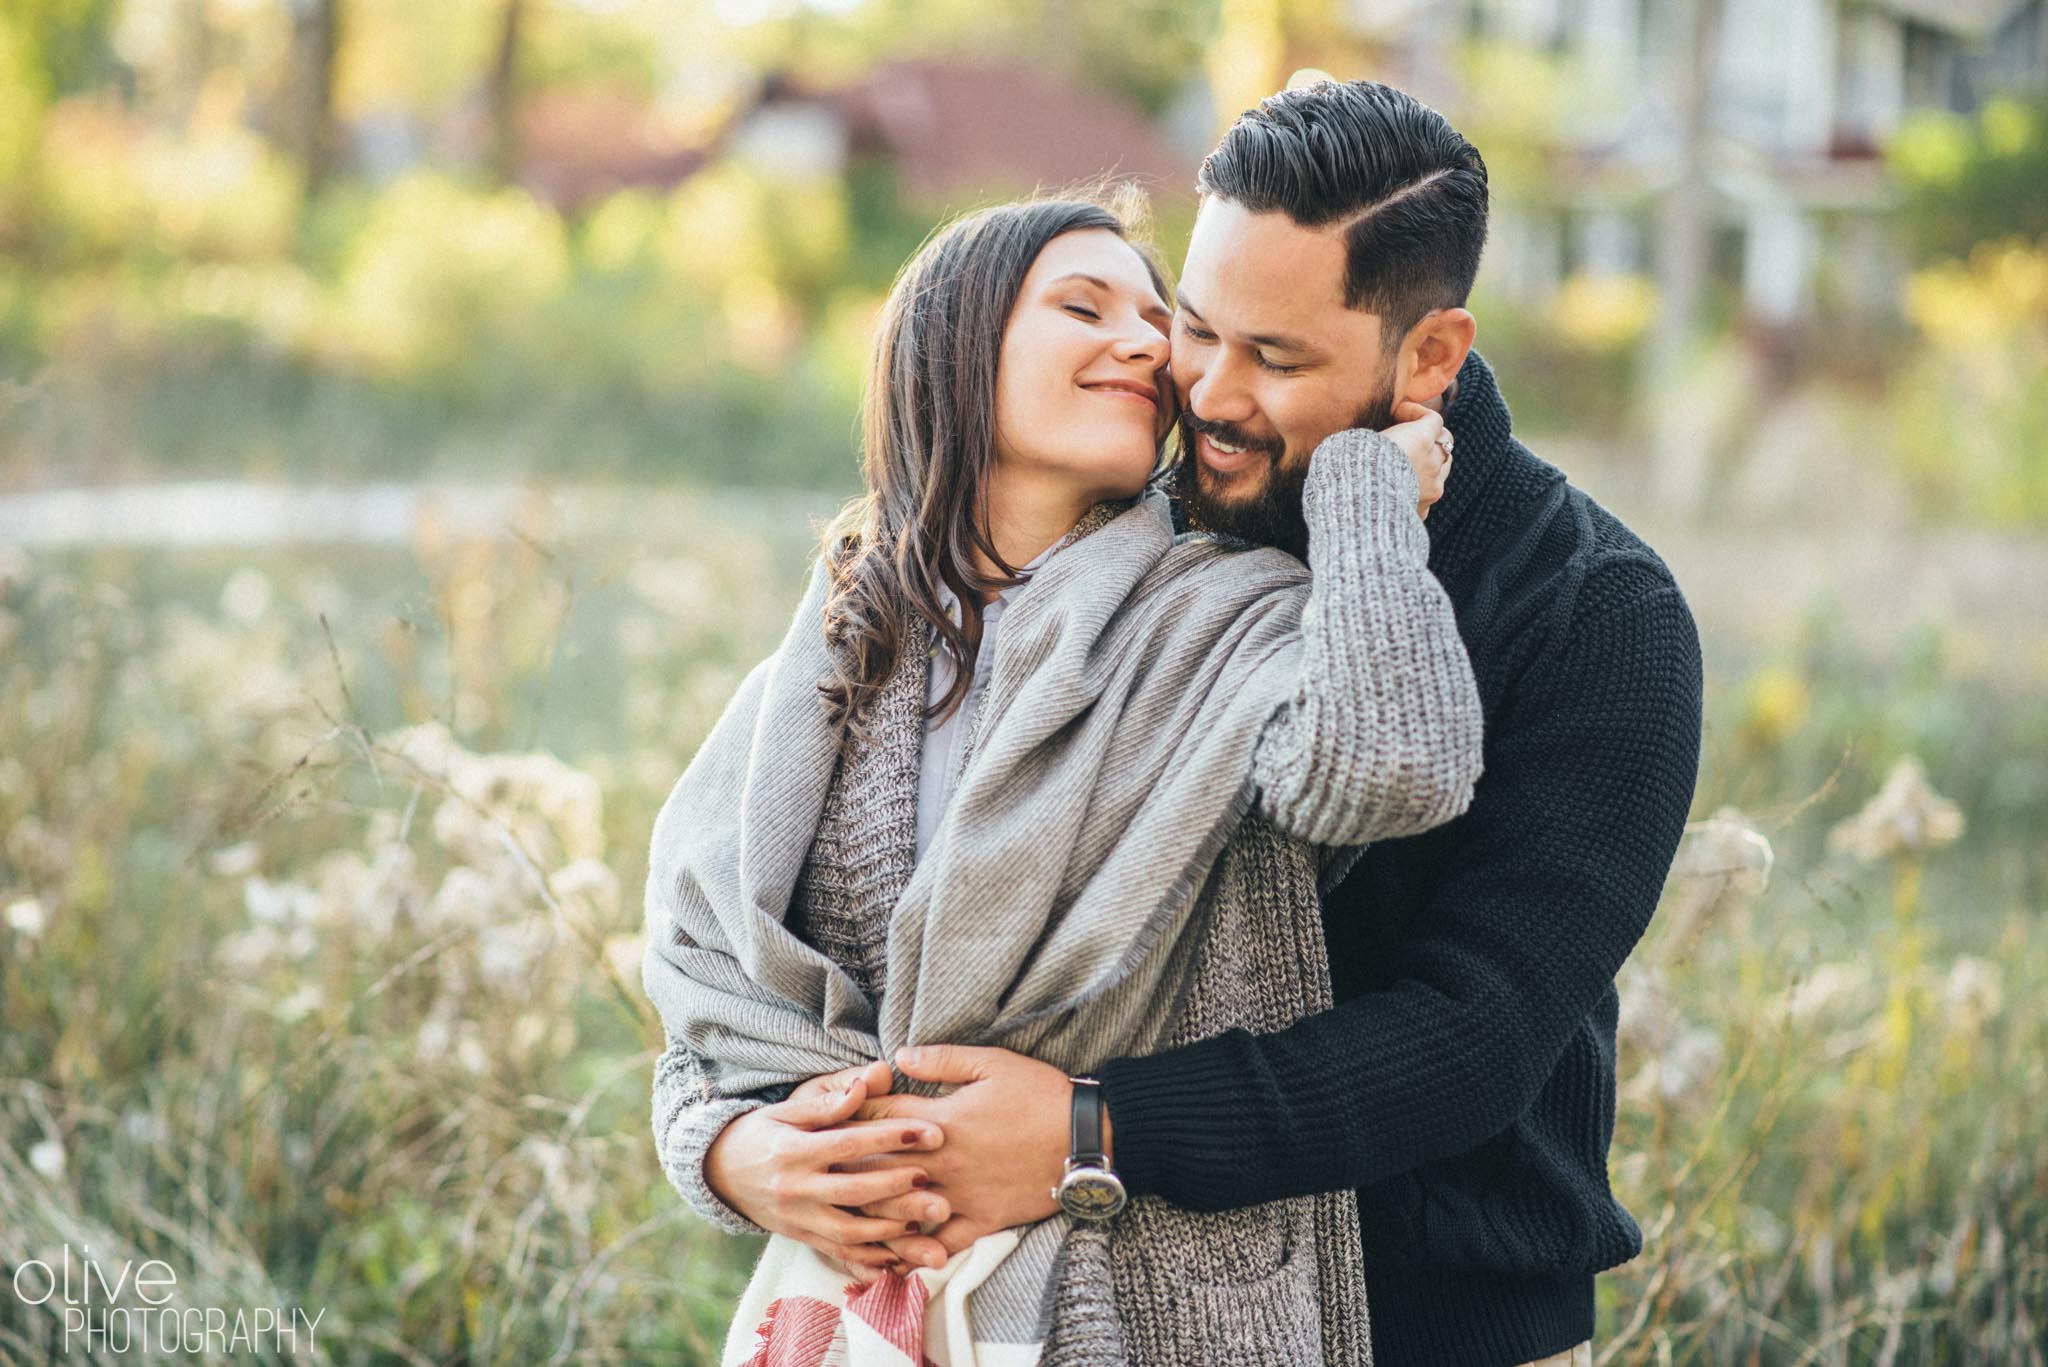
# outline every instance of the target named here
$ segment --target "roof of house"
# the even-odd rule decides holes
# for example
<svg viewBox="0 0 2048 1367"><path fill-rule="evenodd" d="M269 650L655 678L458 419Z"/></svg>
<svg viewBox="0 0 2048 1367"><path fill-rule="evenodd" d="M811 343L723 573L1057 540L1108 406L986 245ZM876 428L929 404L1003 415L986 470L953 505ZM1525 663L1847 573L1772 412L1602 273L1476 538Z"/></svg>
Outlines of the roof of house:
<svg viewBox="0 0 2048 1367"><path fill-rule="evenodd" d="M829 90L803 91L787 85L763 98L825 102L846 121L852 150L885 153L895 161L904 192L921 199L947 200L1067 185L1107 175L1137 180L1156 193L1192 195L1198 159L1181 151L1140 110L1036 65L967 59L893 61L879 66L855 83Z"/></svg>

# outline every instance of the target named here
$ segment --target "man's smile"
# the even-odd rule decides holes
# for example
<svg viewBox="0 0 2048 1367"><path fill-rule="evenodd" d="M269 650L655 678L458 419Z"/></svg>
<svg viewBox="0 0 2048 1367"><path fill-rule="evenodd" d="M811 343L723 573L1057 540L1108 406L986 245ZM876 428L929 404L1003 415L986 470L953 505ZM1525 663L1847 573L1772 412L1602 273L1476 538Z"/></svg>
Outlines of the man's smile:
<svg viewBox="0 0 2048 1367"><path fill-rule="evenodd" d="M1231 446L1204 433L1197 436L1197 454L1203 465L1219 474L1230 475L1238 473L1252 466L1264 457L1264 453L1256 448Z"/></svg>

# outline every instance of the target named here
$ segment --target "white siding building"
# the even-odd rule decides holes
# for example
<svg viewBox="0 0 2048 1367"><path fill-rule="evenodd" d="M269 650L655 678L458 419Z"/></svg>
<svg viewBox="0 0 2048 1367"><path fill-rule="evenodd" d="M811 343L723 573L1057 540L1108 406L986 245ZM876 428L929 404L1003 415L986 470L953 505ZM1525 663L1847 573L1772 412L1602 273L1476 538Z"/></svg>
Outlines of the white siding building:
<svg viewBox="0 0 2048 1367"><path fill-rule="evenodd" d="M2039 91L2048 80L2048 0L1720 0L1719 35L1710 66L1702 163L1711 189L1715 274L1737 286L1746 316L1763 324L1793 324L1811 315L1824 293L1837 308L1876 312L1892 307L1896 270L1880 215L1893 202L1881 150L1910 111L1929 107L1969 113L1999 91ZM1554 183L1497 204L1486 272L1495 286L1526 298L1543 298L1571 273L1651 273L1653 206L1683 165L1681 106L1696 0L1479 0L1429 4L1408 0L1351 0L1346 12L1354 32L1385 47L1401 70L1393 78L1455 114L1462 93L1444 86L1447 49L1460 40L1495 39L1552 53L1565 61L1583 92L1554 132L1564 143Z"/></svg>

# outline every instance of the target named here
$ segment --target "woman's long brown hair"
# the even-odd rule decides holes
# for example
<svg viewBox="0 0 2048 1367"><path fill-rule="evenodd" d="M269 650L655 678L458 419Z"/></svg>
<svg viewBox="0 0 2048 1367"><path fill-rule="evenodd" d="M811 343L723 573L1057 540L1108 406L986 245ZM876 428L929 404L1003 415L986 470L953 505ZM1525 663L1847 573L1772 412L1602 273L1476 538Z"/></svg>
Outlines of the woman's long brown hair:
<svg viewBox="0 0 2048 1367"><path fill-rule="evenodd" d="M900 273L884 306L866 378L862 409L863 466L867 492L846 507L825 534L824 557L832 581L823 621L835 673L819 685L831 722L844 734L863 734L866 709L894 671L909 623L921 617L958 665L952 686L932 715L946 715L958 706L970 683L981 634L984 593L1021 582L1025 576L1000 557L988 533L988 489L996 460L995 409L998 365L1008 321L1027 273L1046 244L1066 232L1105 228L1133 242L1163 297L1169 297L1162 270L1138 235L1143 201L1127 188L1110 195L1035 199L989 207L955 220L932 236ZM941 584L961 605L958 624L941 605ZM978 568L977 553L997 569L993 575Z"/></svg>

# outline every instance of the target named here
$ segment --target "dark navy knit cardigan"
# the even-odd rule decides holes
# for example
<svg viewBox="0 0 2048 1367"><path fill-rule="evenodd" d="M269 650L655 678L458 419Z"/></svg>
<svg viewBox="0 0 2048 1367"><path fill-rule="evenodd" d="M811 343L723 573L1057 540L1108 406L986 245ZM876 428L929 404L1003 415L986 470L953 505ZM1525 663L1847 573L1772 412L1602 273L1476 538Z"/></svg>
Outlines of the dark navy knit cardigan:
<svg viewBox="0 0 2048 1367"><path fill-rule="evenodd" d="M1478 681L1486 718L1485 769L1469 812L1432 833L1372 847L1322 907L1338 1005L1274 1035L1235 1032L1152 1057L1114 1060L1098 1071L1114 1128L1115 1162L1128 1189L1209 1211L1348 1186L1358 1188L1375 1354L1382 1366L1517 1364L1565 1350L1593 1334L1595 1274L1639 1253L1642 1233L1608 1188L1607 1162L1615 1108L1616 973L1649 921L1693 799L1701 734L1701 657L1693 616L1664 563L1624 525L1513 438L1508 409L1478 353L1465 361L1447 424L1458 442L1447 490L1428 518L1432 568L1451 596Z"/></svg>

